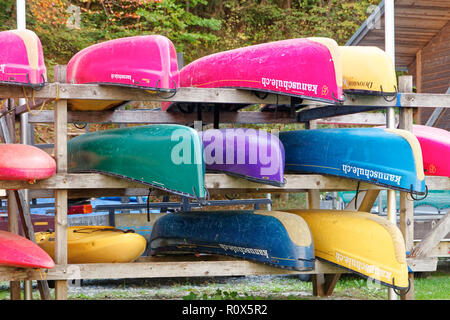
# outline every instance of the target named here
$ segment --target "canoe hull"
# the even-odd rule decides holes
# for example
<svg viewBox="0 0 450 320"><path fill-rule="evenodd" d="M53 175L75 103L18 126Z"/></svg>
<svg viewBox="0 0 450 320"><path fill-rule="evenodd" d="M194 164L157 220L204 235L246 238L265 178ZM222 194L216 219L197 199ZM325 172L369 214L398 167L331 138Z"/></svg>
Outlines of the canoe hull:
<svg viewBox="0 0 450 320"><path fill-rule="evenodd" d="M37 245L30 240L16 234L0 230L0 265L25 268L45 268L49 269L55 266L54 262L48 254Z"/></svg>
<svg viewBox="0 0 450 320"><path fill-rule="evenodd" d="M282 212L258 211L214 211L208 212L204 211L198 212L193 211L167 214L158 219L153 226L150 242L150 254L154 255L178 253L205 253L226 255L271 265L275 267L302 270L310 270L314 268L314 252L312 238L308 227L304 220L294 215Z"/></svg>
<svg viewBox="0 0 450 320"><path fill-rule="evenodd" d="M179 74L175 47L169 39L161 35L146 35L121 38L103 42L87 47L73 56L67 66L67 82L77 84L101 84L137 88L145 90L168 92L175 92L179 82ZM69 107L74 110L104 110L118 105L124 101L70 100Z"/></svg>
<svg viewBox="0 0 450 320"><path fill-rule="evenodd" d="M68 142L68 166L69 172L97 172L115 176L146 184L153 187L191 198L205 198L204 173L205 172L201 139L194 129L179 125L163 125L138 126L87 133L72 139Z"/></svg>
<svg viewBox="0 0 450 320"><path fill-rule="evenodd" d="M408 289L408 269L406 261L406 253L403 236L398 228L387 220L369 213L337 210L286 210L302 217L309 225L314 240L315 252L316 257L345 268L368 278L374 279L385 285L399 289Z"/></svg>
<svg viewBox="0 0 450 320"><path fill-rule="evenodd" d="M365 46L339 46L342 61L343 83L343 90L348 93L372 95L392 95L397 93L397 84L395 68L392 60L386 52L377 47Z"/></svg>
<svg viewBox="0 0 450 320"><path fill-rule="evenodd" d="M420 144L422 150L423 160L423 164L425 175L434 176L443 176L450 177L450 135L449 131L443 129L420 125L413 125L413 132Z"/></svg>
<svg viewBox="0 0 450 320"><path fill-rule="evenodd" d="M221 172L239 177L255 182L278 186L284 185L284 150L283 146L277 137L263 130L258 130L242 128L236 129L213 129L198 133L202 136L204 149L205 169L210 172Z"/></svg>
<svg viewBox="0 0 450 320"><path fill-rule="evenodd" d="M32 30L9 30L0 32L0 83L12 84L15 85L37 87L44 85L47 78L46 70L41 42L37 35Z"/></svg>
<svg viewBox="0 0 450 320"><path fill-rule="evenodd" d="M38 148L33 146L20 144L0 144L0 180L8 180L25 181L45 179L53 176L56 170L56 161L45 152Z"/></svg>
<svg viewBox="0 0 450 320"><path fill-rule="evenodd" d="M136 233L123 231L112 227L98 226L77 226L68 228L67 252L69 264L88 263L124 263L134 261L142 255L146 248L147 243L144 237ZM55 236L54 232L41 232L36 234L36 239L39 246L52 257L54 257L54 242Z"/></svg>
<svg viewBox="0 0 450 320"><path fill-rule="evenodd" d="M286 162L285 167L286 171L326 174L342 177L379 185L402 191L424 194L426 189L421 150L416 137L408 131L396 129L362 128L347 128L343 129L323 129L290 131L280 132L279 137L285 147Z"/></svg>
<svg viewBox="0 0 450 320"><path fill-rule="evenodd" d="M180 87L215 88L234 88L286 95L334 104L342 95L342 68L337 44L332 39L324 38L305 38L303 39L291 39L255 45L222 52L203 57L192 62L181 69L180 74ZM162 106L162 110L168 110L176 107L176 103L171 104L167 103ZM245 106L241 104L238 108Z"/></svg>

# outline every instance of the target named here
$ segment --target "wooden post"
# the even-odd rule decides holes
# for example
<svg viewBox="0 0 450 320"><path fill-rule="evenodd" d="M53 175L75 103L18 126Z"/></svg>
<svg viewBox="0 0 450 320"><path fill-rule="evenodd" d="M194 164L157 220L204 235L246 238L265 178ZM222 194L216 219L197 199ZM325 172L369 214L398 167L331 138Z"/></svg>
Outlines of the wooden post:
<svg viewBox="0 0 450 320"><path fill-rule="evenodd" d="M371 189L364 191L360 192L358 196L354 195L356 196L349 202L345 208L345 210L354 211L371 212L371 208L372 208L381 190L377 189ZM354 203L357 202L356 204Z"/></svg>
<svg viewBox="0 0 450 320"><path fill-rule="evenodd" d="M55 193L55 264L60 265L67 265L67 230L68 190L57 189ZM57 100L54 112L55 122L54 120L56 169L57 173L67 173L67 100ZM66 280L55 280L55 299L60 300L66 300L68 289ZM55 66L55 81L64 82L65 76L65 66Z"/></svg>
<svg viewBox="0 0 450 320"><path fill-rule="evenodd" d="M19 225L17 208L15 196L13 190L7 190L8 204L8 231L16 234L19 234ZM10 300L20 300L21 296L20 281L10 281Z"/></svg>
<svg viewBox="0 0 450 320"><path fill-rule="evenodd" d="M18 214L14 192L13 190L7 190L8 216L8 231L19 235L19 225ZM0 131L4 141L4 143L8 143L8 141L15 141L15 131L8 128L9 124L14 123L14 114L9 114L2 118L1 117ZM10 281L10 300L20 300L21 296L20 281ZM5 110L12 106L10 101L5 101L4 106ZM9 133L9 136L6 135Z"/></svg>
<svg viewBox="0 0 450 320"><path fill-rule="evenodd" d="M400 229L403 235L405 242L406 251L410 252L414 245L414 206L413 201L409 199L407 192L400 192ZM402 107L400 110L399 123L398 128L412 132L413 127L413 108L406 108ZM399 76L399 92L412 92L412 76ZM407 294L401 294L401 300L414 300L414 273L409 273L409 279L411 286Z"/></svg>
<svg viewBox="0 0 450 320"><path fill-rule="evenodd" d="M422 49L421 49L416 52L416 92L418 93L422 92ZM417 107L416 114L416 122L419 124L423 123L422 122L421 109ZM412 92L412 85L411 87L411 91L402 91L399 87L399 91L402 92ZM399 76L399 85L400 87L400 78Z"/></svg>
<svg viewBox="0 0 450 320"><path fill-rule="evenodd" d="M340 274L312 274L313 294L315 296L328 296L332 295L335 286L337 282L340 277ZM307 194L308 204L308 209L320 209L320 190L308 190ZM310 121L306 123L306 129L317 129L317 121Z"/></svg>

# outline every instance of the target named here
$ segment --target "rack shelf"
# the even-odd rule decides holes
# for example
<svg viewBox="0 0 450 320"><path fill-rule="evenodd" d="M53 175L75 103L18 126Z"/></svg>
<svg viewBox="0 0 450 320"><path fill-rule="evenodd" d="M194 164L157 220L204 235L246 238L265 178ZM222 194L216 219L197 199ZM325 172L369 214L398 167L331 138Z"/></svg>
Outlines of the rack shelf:
<svg viewBox="0 0 450 320"><path fill-rule="evenodd" d="M309 190L335 191L340 190L356 190L358 182L354 180L336 177L326 176L315 174L285 174L286 184L282 187L278 187L264 184L256 183L224 174L209 174L205 174L205 185L207 189L213 191L210 193L224 193L239 190L244 193L247 192L255 193L286 192L304 192ZM0 181L0 188L7 189L28 189L32 190L51 189L64 189L68 190L81 189L145 189L154 188L144 184L98 173L57 173L53 177L33 183L16 181ZM430 190L450 190L450 178L437 176L426 176L426 184ZM387 188L381 186L360 182L359 190L382 190Z"/></svg>
<svg viewBox="0 0 450 320"><path fill-rule="evenodd" d="M55 244L55 268L45 271L4 267L0 267L0 280L16 281L21 280L55 280L55 299L67 299L67 280L85 278L120 278L198 276L304 273L316 275L329 274L336 275L346 271L325 262L317 261L315 270L305 272L284 270L243 260L232 259L223 257L189 258L155 258L141 259L137 262L124 264L89 264L71 265L67 264L67 199L70 191L79 194L88 193L92 195L110 192L149 189L146 185L101 174L77 174L67 173L67 122L125 123L191 123L197 119L198 115L146 110L126 110L91 112L67 111L71 99L140 101L168 101L162 96L136 89L96 85L75 85L54 82L48 84L38 91L27 90L25 95L21 87L0 85L0 98L22 98L49 99L57 101L53 111L44 110L38 115L29 115L29 122L34 123L54 123L55 137L55 156L57 163L57 174L51 178L31 184L24 182L0 181L0 189L29 189L33 192L44 193L52 192L55 197L56 214L55 219L56 235ZM238 191L243 192L308 192L313 195L320 190L356 190L357 182L347 179L315 175L286 175L287 184L282 188L259 184L221 174L206 174L206 187L213 193ZM383 97L348 95L343 105L349 107L349 113L357 112L361 106L376 107L397 107L402 111L400 117L402 128L411 130L412 120L412 107L450 107L450 95L405 93L399 93L394 101L388 102ZM170 101L254 104L291 104L290 97L270 94L264 99L259 98L251 92L233 89L216 89L180 88ZM243 112L226 112L221 115L221 123L295 123L298 119L285 112L277 113L277 117L271 112ZM406 242L412 241L410 233L413 206L406 203L401 204L401 218ZM414 271L428 271L436 269L436 259L415 258L407 260L409 265ZM426 181L429 189L450 189L450 179L445 177L427 177ZM364 183L360 183L360 190L379 190L384 188ZM213 113L204 113L201 120L205 122L212 122ZM316 107L321 104L304 100L303 103Z"/></svg>

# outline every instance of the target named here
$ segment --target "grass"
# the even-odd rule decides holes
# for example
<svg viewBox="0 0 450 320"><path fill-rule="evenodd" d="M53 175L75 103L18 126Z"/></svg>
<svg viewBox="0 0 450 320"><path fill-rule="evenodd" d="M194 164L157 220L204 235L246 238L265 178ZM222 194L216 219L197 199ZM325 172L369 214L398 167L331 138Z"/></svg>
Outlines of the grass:
<svg viewBox="0 0 450 320"><path fill-rule="evenodd" d="M450 275L447 270L447 272L436 272L426 278L419 278L415 279L414 283L415 289L415 299L420 300L450 300Z"/></svg>
<svg viewBox="0 0 450 320"><path fill-rule="evenodd" d="M356 275L347 274L341 276L331 297L317 298L312 295L312 283L307 281L300 281L298 275L276 276L219 277L215 278L133 279L109 280L95 280L85 281L81 287L69 287L69 300L165 300L172 299L195 300L295 300L330 299L347 300L351 299L368 300L387 300L387 287L376 284ZM450 296L450 275L449 270L440 270L425 276L415 276L415 300L448 300ZM9 300L9 282L0 282L0 300ZM34 282L33 299L40 299L38 291ZM55 294L52 288L50 293Z"/></svg>

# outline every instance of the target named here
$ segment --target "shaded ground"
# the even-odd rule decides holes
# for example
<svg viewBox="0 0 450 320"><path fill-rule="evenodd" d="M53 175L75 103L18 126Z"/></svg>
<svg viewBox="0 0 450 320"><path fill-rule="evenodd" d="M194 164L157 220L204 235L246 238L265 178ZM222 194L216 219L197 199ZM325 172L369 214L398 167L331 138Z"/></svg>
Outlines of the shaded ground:
<svg viewBox="0 0 450 320"><path fill-rule="evenodd" d="M306 276L291 275L263 276L181 278L137 279L114 279L84 280L80 283L69 284L68 295L69 300L179 300L183 299L200 300L235 299L306 300L319 299L342 300L387 300L387 288L355 275L346 274L341 276L331 297L323 298L317 298L312 295L312 282L304 281ZM450 299L450 260L442 260L439 264L437 273L417 274L415 280L415 299L420 300L433 300ZM0 282L0 299L9 299L9 282ZM33 281L33 293L34 299L40 299L36 283ZM50 293L55 294L52 288Z"/></svg>

